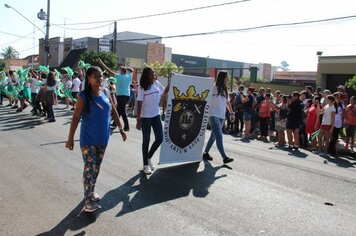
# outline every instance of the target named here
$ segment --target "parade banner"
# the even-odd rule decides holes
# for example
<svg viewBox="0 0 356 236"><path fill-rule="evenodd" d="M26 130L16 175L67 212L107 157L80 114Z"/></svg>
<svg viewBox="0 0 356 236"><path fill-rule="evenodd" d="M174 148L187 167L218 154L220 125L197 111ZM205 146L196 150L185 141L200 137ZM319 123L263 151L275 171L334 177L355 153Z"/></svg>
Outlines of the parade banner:
<svg viewBox="0 0 356 236"><path fill-rule="evenodd" d="M163 141L161 146L160 159L160 164L187 162L201 161L202 157L202 153L205 137L205 132L207 128L210 109L210 103L212 95L213 84L214 80L211 78L190 76L178 74L172 76L167 105L163 133Z"/></svg>

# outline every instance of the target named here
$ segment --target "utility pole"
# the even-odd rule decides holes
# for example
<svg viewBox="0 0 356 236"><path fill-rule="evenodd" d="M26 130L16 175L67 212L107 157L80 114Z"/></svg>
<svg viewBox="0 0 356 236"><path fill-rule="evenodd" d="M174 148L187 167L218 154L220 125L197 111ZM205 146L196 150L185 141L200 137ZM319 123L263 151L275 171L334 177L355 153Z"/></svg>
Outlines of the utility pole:
<svg viewBox="0 0 356 236"><path fill-rule="evenodd" d="M49 35L50 19L50 0L47 0L47 12L46 27L45 44L45 55L44 60L46 67L48 64L49 48Z"/></svg>
<svg viewBox="0 0 356 236"><path fill-rule="evenodd" d="M115 20L114 25L114 31L113 35L114 33L113 37L114 35L113 39L112 50L115 55L116 55L117 49L116 51L117 37L117 23Z"/></svg>

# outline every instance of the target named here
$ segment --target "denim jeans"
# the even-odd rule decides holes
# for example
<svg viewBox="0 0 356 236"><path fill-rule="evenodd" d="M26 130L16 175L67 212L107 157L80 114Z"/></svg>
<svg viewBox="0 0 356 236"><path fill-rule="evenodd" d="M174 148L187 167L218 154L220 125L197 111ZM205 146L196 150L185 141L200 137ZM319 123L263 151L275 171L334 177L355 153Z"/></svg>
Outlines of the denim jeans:
<svg viewBox="0 0 356 236"><path fill-rule="evenodd" d="M222 157L223 158L227 157L224 150L223 143L222 128L224 121L225 120L217 117L211 116L209 118L209 123L211 127L211 131L212 131L208 142L204 152L207 153L208 153L212 146L216 139L216 143L218 150Z"/></svg>
<svg viewBox="0 0 356 236"><path fill-rule="evenodd" d="M53 105L51 104L47 104L47 116L50 120L54 120L55 118L53 109Z"/></svg>
<svg viewBox="0 0 356 236"><path fill-rule="evenodd" d="M144 165L148 165L148 159L151 159L153 155L163 141L163 132L162 125L160 117L160 115L150 118L141 118L142 131L143 137L142 147L143 163ZM149 148L151 130L151 126L154 132L155 140L150 149Z"/></svg>

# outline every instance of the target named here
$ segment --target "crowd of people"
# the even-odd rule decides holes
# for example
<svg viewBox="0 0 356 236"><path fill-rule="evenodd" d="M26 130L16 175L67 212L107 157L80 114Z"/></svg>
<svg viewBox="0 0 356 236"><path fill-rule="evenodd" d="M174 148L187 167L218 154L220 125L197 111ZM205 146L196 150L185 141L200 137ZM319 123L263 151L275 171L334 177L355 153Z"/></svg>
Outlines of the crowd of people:
<svg viewBox="0 0 356 236"><path fill-rule="evenodd" d="M64 67L65 73L61 74L56 70L50 71L48 67L41 66L37 71L30 69L5 72L0 73L0 105L3 105L4 96L8 98L7 108L21 112L31 104L31 114L46 117L50 123L56 121L53 107L61 100L66 104L66 108L74 111L66 146L71 151L74 147L74 135L81 120L80 147L84 162L84 170L83 174L85 211L91 212L101 208L96 202L101 198L95 191L95 185L106 148L110 137L111 129L118 127L124 142L130 129L126 111L136 114L136 129L142 130L142 150L143 170L144 174L151 174L155 169L151 159L163 140L162 121L164 117L164 105L168 96L170 79L166 87L162 86L152 68L145 67L141 75L139 84L133 84L133 68L119 67L116 72L106 66L102 60L98 59L99 67L93 66L80 62L79 72ZM285 148L292 151L296 151L300 148L306 148L324 157L331 155L337 157L337 145L340 135L345 128L345 149L353 152L356 123L356 97L349 98L343 85L338 86L338 91L332 94L328 89L323 91L318 87L315 92L311 86L306 86L303 91L284 94L278 90L273 93L270 88L266 89L262 87L257 91L250 87L239 86L238 91L228 93L228 75L226 71L220 71L215 81L212 96L209 124L212 132L203 153L203 159L210 161L214 158L208 153L215 141L224 164L234 161L224 152L223 133L229 133L241 137L245 140L256 139L266 142L275 142L276 147ZM155 139L150 147L151 130L153 130ZM123 127L120 121L120 116L123 121Z"/></svg>
<svg viewBox="0 0 356 236"><path fill-rule="evenodd" d="M240 136L244 139L256 139L266 142L276 142L276 147L284 147L290 150L296 151L300 148L305 148L324 157L331 155L337 157L338 155L336 146L341 135L345 136L345 144L344 148L349 151L353 151L354 143L356 119L356 98L353 96L349 98L344 86L340 85L337 92L332 94L329 90L323 90L319 87L314 91L312 86L306 86L303 91L296 91L291 94L284 94L278 90L273 93L270 88L266 89L262 87L257 91L252 88L239 87L237 92L230 93L230 102L233 107L235 119L232 122L230 118L231 113L226 109L226 121L223 128L224 132Z"/></svg>

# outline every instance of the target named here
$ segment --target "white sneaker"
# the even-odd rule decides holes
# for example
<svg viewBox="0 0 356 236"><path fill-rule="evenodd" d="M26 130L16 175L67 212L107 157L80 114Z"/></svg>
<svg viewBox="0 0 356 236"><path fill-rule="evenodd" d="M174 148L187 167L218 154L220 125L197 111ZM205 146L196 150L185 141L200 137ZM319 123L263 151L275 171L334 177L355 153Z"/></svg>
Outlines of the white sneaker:
<svg viewBox="0 0 356 236"><path fill-rule="evenodd" d="M143 168L143 172L148 175L152 174L152 172L149 166L150 165L145 165Z"/></svg>
<svg viewBox="0 0 356 236"><path fill-rule="evenodd" d="M148 159L148 164L152 172L153 171L155 170L155 167L151 160L152 159Z"/></svg>

